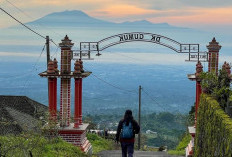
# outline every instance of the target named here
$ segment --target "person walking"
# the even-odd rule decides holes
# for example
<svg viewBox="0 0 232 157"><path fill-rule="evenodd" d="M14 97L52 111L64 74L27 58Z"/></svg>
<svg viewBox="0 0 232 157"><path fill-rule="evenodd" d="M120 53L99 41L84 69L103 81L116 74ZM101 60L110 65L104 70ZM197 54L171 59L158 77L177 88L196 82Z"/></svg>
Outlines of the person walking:
<svg viewBox="0 0 232 157"><path fill-rule="evenodd" d="M127 153L128 155L128 157L133 157L134 150L135 134L138 134L140 130L140 126L138 124L134 119L132 115L132 111L130 110L126 110L125 114L123 119L121 120L120 121L118 125L116 137L116 141L119 142L120 140L122 152L122 157L127 157Z"/></svg>

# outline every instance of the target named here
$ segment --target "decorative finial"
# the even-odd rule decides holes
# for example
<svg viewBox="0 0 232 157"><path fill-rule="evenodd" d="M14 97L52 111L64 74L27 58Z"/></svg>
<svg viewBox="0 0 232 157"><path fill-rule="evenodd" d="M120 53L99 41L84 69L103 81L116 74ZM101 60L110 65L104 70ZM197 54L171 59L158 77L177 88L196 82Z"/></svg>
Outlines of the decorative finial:
<svg viewBox="0 0 232 157"><path fill-rule="evenodd" d="M231 70L231 68L229 64L230 63L228 63L225 61L222 67L222 69L226 71L229 77L231 73L231 72L230 68Z"/></svg>
<svg viewBox="0 0 232 157"><path fill-rule="evenodd" d="M212 40L212 42L216 42L215 36Z"/></svg>
<svg viewBox="0 0 232 157"><path fill-rule="evenodd" d="M210 41L208 46L207 44L207 47L210 53L211 52L216 52L214 51L219 52L220 48L221 50L221 44L220 46L218 42L217 42L215 37L214 36L211 42Z"/></svg>
<svg viewBox="0 0 232 157"><path fill-rule="evenodd" d="M62 41L63 42L59 43L59 45L61 48L64 47L70 47L71 48L74 44L74 42L73 44L67 35L66 35Z"/></svg>
<svg viewBox="0 0 232 157"><path fill-rule="evenodd" d="M47 71L48 74L55 74L55 70L53 61L51 60L49 60Z"/></svg>
<svg viewBox="0 0 232 157"><path fill-rule="evenodd" d="M198 63L196 65L196 74L195 72L196 78L199 78L201 72L203 72L203 67L200 61L198 61Z"/></svg>
<svg viewBox="0 0 232 157"><path fill-rule="evenodd" d="M82 74L84 72L83 67L83 62L80 58L79 61Z"/></svg>
<svg viewBox="0 0 232 157"><path fill-rule="evenodd" d="M55 57L54 60L53 59L55 73L58 73L59 72L58 67L58 62Z"/></svg>
<svg viewBox="0 0 232 157"><path fill-rule="evenodd" d="M75 71L73 73L74 75L79 74L81 74L81 65L79 61L77 59L75 63L74 62L75 68L74 66Z"/></svg>

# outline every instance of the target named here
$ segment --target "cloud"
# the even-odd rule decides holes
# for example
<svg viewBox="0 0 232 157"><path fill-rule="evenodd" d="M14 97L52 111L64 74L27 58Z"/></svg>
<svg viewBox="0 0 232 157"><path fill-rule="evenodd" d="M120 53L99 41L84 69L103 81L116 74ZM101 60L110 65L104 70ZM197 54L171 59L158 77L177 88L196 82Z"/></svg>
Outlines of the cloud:
<svg viewBox="0 0 232 157"><path fill-rule="evenodd" d="M180 9L185 9L190 7L207 8L212 8L225 7L232 6L232 1L228 0L190 0L142 0L144 1L138 0L132 0L134 1L128 0L122 0L125 2L138 6L145 7L149 9L161 10Z"/></svg>
<svg viewBox="0 0 232 157"><path fill-rule="evenodd" d="M154 14L158 11L154 10L146 9L137 7L137 6L121 4L119 5L114 5L108 6L104 8L96 10L92 12L90 12L91 15L100 16L117 17L115 18L119 17L132 16L141 15Z"/></svg>
<svg viewBox="0 0 232 157"><path fill-rule="evenodd" d="M15 57L19 56L17 57L38 57L38 54L29 53L17 52L0 52L0 56L4 56L11 57L11 56Z"/></svg>
<svg viewBox="0 0 232 157"><path fill-rule="evenodd" d="M199 25L211 24L214 25L221 25L232 24L232 7L228 8L207 8L209 9L203 8L190 8L187 10L182 10L182 15L180 11L176 10L177 11L173 11L163 12L165 13L161 16L158 16L149 18L150 21L157 22L164 22L168 21L169 23L176 24L181 24L187 26L191 26L192 24Z"/></svg>
<svg viewBox="0 0 232 157"><path fill-rule="evenodd" d="M50 0L46 1L32 0L8 0L12 3L20 8L28 14L34 18L30 19L24 15L16 9L10 4L6 1L2 1L1 6L9 11L23 22L26 22L34 20L52 12L57 12L67 10L81 10L96 18L100 18L105 20L119 22L140 20L144 19L149 20L156 23L159 22L165 22L181 26L191 26L192 24L196 25L213 24L218 23L221 25L232 25L232 1L226 0L193 0L142 0L116 0L65 0L67 1L59 0ZM9 20L9 17L5 16L1 16L2 21L3 21L0 25L0 27L4 27L4 25L9 25L14 20Z"/></svg>

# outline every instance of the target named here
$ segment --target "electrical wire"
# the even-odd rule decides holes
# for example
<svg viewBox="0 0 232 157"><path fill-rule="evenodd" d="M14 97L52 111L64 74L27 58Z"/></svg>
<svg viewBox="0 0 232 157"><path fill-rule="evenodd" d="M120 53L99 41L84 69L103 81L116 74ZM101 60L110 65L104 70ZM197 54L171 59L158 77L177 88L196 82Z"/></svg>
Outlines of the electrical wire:
<svg viewBox="0 0 232 157"><path fill-rule="evenodd" d="M4 0L14 7L19 11L25 15L26 16L32 19L34 19L29 15L27 14L21 9L9 1L8 0Z"/></svg>
<svg viewBox="0 0 232 157"><path fill-rule="evenodd" d="M35 34L39 36L44 39L46 39L46 37L35 31L31 28L26 25L17 19L5 10L1 7L0 6L0 10L1 10L13 19L17 22L19 23L26 28ZM59 47L58 44L56 44L51 38L50 40L51 42L58 47ZM18 9L22 11L22 10L18 8Z"/></svg>
<svg viewBox="0 0 232 157"><path fill-rule="evenodd" d="M9 1L10 0L4 0L7 2L19 11L29 18L33 20L36 19L34 18L18 7L14 4ZM55 32L51 29L49 30L56 34L60 36L60 37L64 37L62 35L56 32ZM37 22L41 27L50 28L48 27L47 27L44 25L38 22Z"/></svg>
<svg viewBox="0 0 232 157"><path fill-rule="evenodd" d="M16 21L29 30L42 38L46 39L46 37L37 32L33 30L29 27L24 24L18 20L9 13L2 8L0 6L0 10L1 10L7 14L9 16Z"/></svg>
<svg viewBox="0 0 232 157"><path fill-rule="evenodd" d="M33 74L31 73L35 70L36 66L38 63L44 51L46 45L46 43L43 47L41 52L35 63L32 67L32 70L28 73ZM27 77L29 78L26 80L22 90L21 89L20 94L22 94L22 91L23 93L27 85L29 80L31 77ZM37 71L37 70L36 69L36 71Z"/></svg>
<svg viewBox="0 0 232 157"><path fill-rule="evenodd" d="M163 109L164 112L168 111L165 109L167 108L162 107L164 106L162 105L152 97L148 94L149 93L145 91L143 87L142 89L143 91L147 96L148 97L154 102L158 105L159 108ZM172 112L181 114L179 110L179 106L178 104L178 109L172 111ZM167 105L166 104L166 106L167 106Z"/></svg>
<svg viewBox="0 0 232 157"><path fill-rule="evenodd" d="M139 93L134 90L127 90L117 86L108 82L104 80L92 73L91 75L93 76L104 83L119 90L126 92L137 94L137 93ZM85 67L84 70L88 71Z"/></svg>
<svg viewBox="0 0 232 157"><path fill-rule="evenodd" d="M51 59L54 58L55 55L57 59L57 54L59 47L57 47L56 50L51 57Z"/></svg>
<svg viewBox="0 0 232 157"><path fill-rule="evenodd" d="M21 78L32 74L29 74L34 70L29 71L31 72L21 73L17 75L13 75L7 76L8 80L10 78L16 79ZM45 46L46 45L44 45L40 54L35 63L36 64L34 64L32 69L34 69L36 65L41 57L43 52L44 52ZM5 78L0 78L1 79L7 79Z"/></svg>
<svg viewBox="0 0 232 157"><path fill-rule="evenodd" d="M7 2L15 8L26 16L33 20L36 19L34 18L18 7L14 4L9 1L10 0L4 0ZM57 34L62 37L64 37L62 35L58 33L53 31L53 30L50 29L50 31L51 31L56 34ZM46 26L42 24L37 22L40 26L44 27L49 28L47 27Z"/></svg>
<svg viewBox="0 0 232 157"><path fill-rule="evenodd" d="M142 90L153 102L155 102L158 106L158 107L162 108L165 112L167 110L161 105L159 104L161 103L159 103L153 98L148 94L149 93L145 91L143 87Z"/></svg>
<svg viewBox="0 0 232 157"><path fill-rule="evenodd" d="M104 102L104 99L115 96L115 94L111 94L103 97L93 97L95 98L88 97L83 100L90 100L88 101L95 100L103 100Z"/></svg>

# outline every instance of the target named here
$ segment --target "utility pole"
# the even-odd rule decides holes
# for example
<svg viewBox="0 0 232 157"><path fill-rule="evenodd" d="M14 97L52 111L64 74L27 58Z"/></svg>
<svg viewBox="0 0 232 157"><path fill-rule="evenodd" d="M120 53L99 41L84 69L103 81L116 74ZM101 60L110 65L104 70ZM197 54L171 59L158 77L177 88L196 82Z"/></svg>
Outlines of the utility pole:
<svg viewBox="0 0 232 157"><path fill-rule="evenodd" d="M140 131L138 135L138 150L140 150L141 138L141 90L142 88L140 84L139 89L139 108L138 121L140 127Z"/></svg>
<svg viewBox="0 0 232 157"><path fill-rule="evenodd" d="M49 36L46 36L46 43L47 57L47 65L48 67L48 63L50 59L50 51L49 40Z"/></svg>
<svg viewBox="0 0 232 157"><path fill-rule="evenodd" d="M47 70L48 68L48 64L50 60L50 49L49 40L49 36L46 36L46 44L47 58ZM49 78L48 80L48 99L49 101ZM48 102L48 103L49 103L50 102Z"/></svg>

